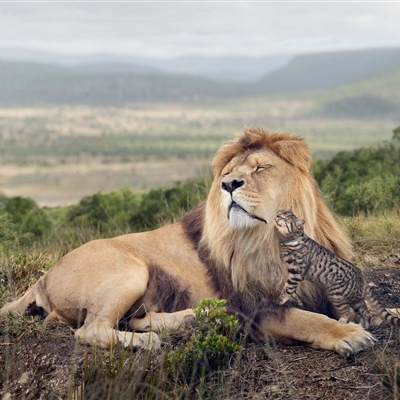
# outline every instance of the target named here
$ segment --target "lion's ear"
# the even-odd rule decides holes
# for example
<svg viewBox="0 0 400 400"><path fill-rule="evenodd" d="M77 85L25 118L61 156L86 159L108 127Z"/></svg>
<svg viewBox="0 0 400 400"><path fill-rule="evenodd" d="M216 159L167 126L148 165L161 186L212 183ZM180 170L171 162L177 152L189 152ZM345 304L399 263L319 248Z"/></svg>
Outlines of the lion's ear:
<svg viewBox="0 0 400 400"><path fill-rule="evenodd" d="M294 135L286 135L279 140L272 143L270 147L276 154L294 166L305 172L309 172L311 167L311 163L312 161L310 149L303 138L292 136Z"/></svg>

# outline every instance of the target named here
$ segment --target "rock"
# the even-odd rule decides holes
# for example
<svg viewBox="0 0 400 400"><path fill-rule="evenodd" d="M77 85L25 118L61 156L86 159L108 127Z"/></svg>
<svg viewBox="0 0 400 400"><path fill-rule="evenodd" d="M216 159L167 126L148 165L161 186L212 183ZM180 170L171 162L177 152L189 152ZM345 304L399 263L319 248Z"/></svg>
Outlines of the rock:
<svg viewBox="0 0 400 400"><path fill-rule="evenodd" d="M18 381L18 383L22 385L28 383L30 376L29 372L24 372L21 376Z"/></svg>

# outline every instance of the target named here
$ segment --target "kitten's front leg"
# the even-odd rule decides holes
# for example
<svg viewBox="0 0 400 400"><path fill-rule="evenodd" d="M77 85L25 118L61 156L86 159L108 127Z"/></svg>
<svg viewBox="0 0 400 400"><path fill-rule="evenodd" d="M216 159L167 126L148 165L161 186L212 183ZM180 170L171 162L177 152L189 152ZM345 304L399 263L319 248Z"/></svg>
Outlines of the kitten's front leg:
<svg viewBox="0 0 400 400"><path fill-rule="evenodd" d="M278 304L280 305L284 305L291 297L291 296L286 294L282 294L279 298L278 300Z"/></svg>
<svg viewBox="0 0 400 400"><path fill-rule="evenodd" d="M294 300L297 306L302 307L304 307L304 304L300 297L298 296L297 292L294 292L290 294L287 293L283 293L280 297L278 303L279 305L283 305L287 303L288 300ZM293 306L295 306L294 303Z"/></svg>
<svg viewBox="0 0 400 400"><path fill-rule="evenodd" d="M301 305L303 304L297 295L296 290L300 282L304 280L304 276L301 272L301 270L292 266L293 265L286 265L288 272L288 277L283 289L282 293L279 299L279 304L284 305L289 299L293 298Z"/></svg>
<svg viewBox="0 0 400 400"><path fill-rule="evenodd" d="M282 293L279 298L278 304L280 305L284 305L287 301L293 297L294 297L296 289L297 289L298 283L294 284L293 284L289 275L288 281L285 284Z"/></svg>
<svg viewBox="0 0 400 400"><path fill-rule="evenodd" d="M330 299L336 311L340 317L339 322L344 323L348 323L350 319L352 308L347 302L343 302L343 298L332 295L331 294Z"/></svg>

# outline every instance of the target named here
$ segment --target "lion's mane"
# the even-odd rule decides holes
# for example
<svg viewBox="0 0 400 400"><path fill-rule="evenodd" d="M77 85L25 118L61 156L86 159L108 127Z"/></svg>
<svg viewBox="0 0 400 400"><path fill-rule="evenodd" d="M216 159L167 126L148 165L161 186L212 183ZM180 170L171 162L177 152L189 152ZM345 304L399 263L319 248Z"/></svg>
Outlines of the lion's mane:
<svg viewBox="0 0 400 400"><path fill-rule="evenodd" d="M185 221L192 219L201 220L202 228L198 235L201 239L197 245L200 258L208 267L212 282L223 298L228 298L233 306L237 305L244 313L248 314L262 303L271 305L281 289L286 278L279 253L279 242L272 224L259 224L254 229L234 230L230 227L226 214L221 210L221 191L219 178L226 165L239 155L245 155L265 150L272 151L290 165L289 176L284 176L288 183L282 204L273 204L274 208L292 208L295 214L307 221L306 230L307 234L328 248L347 258L352 257L352 250L348 240L338 226L325 204L312 174L310 149L303 139L288 133L269 133L262 129L248 128L234 140L222 146L217 153L213 161L214 180L206 204L193 212ZM309 309L318 310L321 302L321 293L312 285L305 283L302 288L304 298L309 298Z"/></svg>

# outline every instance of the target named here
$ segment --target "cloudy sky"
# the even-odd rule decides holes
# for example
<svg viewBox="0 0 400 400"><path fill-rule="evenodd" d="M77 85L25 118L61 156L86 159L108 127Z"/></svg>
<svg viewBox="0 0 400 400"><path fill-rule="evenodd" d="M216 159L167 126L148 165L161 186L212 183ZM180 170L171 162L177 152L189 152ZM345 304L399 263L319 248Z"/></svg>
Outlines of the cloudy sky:
<svg viewBox="0 0 400 400"><path fill-rule="evenodd" d="M301 53L329 50L400 46L400 2L376 1L341 2L317 1L311 2L201 1L89 2L58 1L48 2L0 1L0 46L28 48L70 54L105 53L163 58L168 58L185 55L239 55L256 56Z"/></svg>

